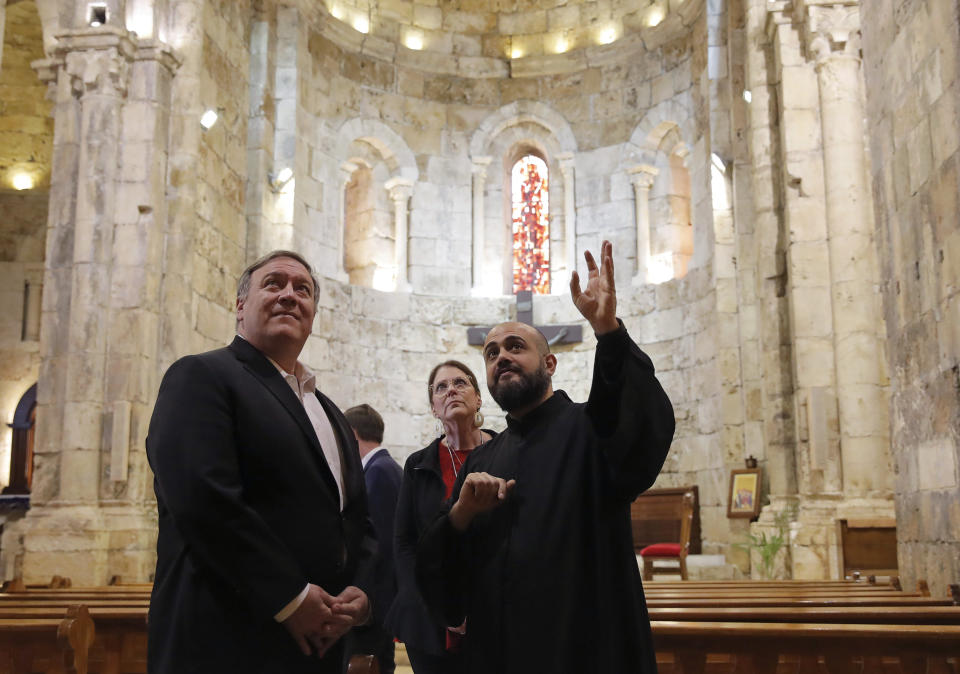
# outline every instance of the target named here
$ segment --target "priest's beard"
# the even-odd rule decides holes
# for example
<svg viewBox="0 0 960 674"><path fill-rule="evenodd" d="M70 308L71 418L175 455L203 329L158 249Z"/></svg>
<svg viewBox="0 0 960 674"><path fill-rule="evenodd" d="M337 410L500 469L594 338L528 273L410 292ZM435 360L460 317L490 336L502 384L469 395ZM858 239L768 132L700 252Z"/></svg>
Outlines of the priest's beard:
<svg viewBox="0 0 960 674"><path fill-rule="evenodd" d="M518 376L505 382L497 381L490 389L490 393L499 406L508 413L512 411L535 403L542 398L551 382L552 381L542 362L537 370L531 373L514 371Z"/></svg>

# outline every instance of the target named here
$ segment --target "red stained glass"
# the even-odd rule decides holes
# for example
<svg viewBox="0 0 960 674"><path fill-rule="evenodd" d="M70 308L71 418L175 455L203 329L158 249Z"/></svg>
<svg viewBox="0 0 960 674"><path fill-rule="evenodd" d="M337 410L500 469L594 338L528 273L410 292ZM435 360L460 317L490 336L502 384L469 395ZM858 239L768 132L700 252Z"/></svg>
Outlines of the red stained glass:
<svg viewBox="0 0 960 674"><path fill-rule="evenodd" d="M521 290L530 290L537 294L548 294L550 290L550 268L548 186L548 168L542 159L533 155L525 155L514 164L511 174L513 253L513 289L515 293Z"/></svg>

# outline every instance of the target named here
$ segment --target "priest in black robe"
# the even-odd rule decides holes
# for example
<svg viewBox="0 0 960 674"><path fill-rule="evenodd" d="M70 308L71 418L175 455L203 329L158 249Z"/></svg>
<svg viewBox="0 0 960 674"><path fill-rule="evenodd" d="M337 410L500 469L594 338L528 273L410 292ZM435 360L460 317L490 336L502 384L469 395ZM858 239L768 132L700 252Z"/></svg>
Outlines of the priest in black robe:
<svg viewBox="0 0 960 674"><path fill-rule="evenodd" d="M448 625L467 624L463 647L468 674L627 674L656 672L655 654L631 532L630 503L653 484L666 458L675 427L672 405L655 376L652 360L634 343L617 317L611 243L603 242L599 269L590 251L585 253L589 277L584 290L575 271L570 284L574 303L593 328L598 340L590 395L587 403L575 403L561 390L553 391L551 381L558 362L539 330L521 323L502 323L488 332L483 349L488 387L494 399L507 413L507 430L473 452L457 479L450 501L422 538L417 552L417 575L423 594Z"/></svg>

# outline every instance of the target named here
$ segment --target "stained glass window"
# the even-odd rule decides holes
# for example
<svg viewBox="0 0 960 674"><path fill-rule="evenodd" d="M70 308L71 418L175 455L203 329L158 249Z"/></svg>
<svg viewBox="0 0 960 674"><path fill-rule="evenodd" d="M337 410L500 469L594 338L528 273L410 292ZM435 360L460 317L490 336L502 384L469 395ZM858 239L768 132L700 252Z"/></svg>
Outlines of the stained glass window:
<svg viewBox="0 0 960 674"><path fill-rule="evenodd" d="M513 289L515 293L521 290L530 290L537 294L548 294L550 290L549 212L548 201L548 167L540 157L533 155L525 155L514 164L511 175L513 254Z"/></svg>

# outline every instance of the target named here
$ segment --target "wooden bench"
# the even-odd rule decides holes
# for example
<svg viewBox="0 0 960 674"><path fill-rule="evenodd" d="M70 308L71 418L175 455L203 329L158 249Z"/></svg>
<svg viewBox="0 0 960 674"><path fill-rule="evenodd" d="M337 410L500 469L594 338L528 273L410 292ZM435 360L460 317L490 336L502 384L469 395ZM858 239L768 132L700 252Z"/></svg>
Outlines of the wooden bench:
<svg viewBox="0 0 960 674"><path fill-rule="evenodd" d="M825 671L829 674L888 672L893 663L902 674L950 672L960 657L960 625L914 625L771 623L652 621L651 626L661 674L700 674L710 671L708 660L711 655L734 656L736 674L776 674L778 665L786 658L791 658L800 666L795 671L812 673Z"/></svg>
<svg viewBox="0 0 960 674"><path fill-rule="evenodd" d="M0 618L0 674L19 674L28 672L32 674L88 674L88 651L95 638L94 623L83 606L63 610L61 617L39 618Z"/></svg>
<svg viewBox="0 0 960 674"><path fill-rule="evenodd" d="M91 627L91 636L83 655L82 674L145 674L147 670L147 621L150 597L149 588L121 591L116 587L93 588L45 589L28 589L17 592L0 594L0 626L7 624L12 631L19 625L31 630L40 629L41 625L60 624L75 611L81 610ZM15 639L7 644L0 639L0 653L4 644L17 662L35 662L33 641L26 641L24 647ZM379 674L379 667L375 657L358 655L351 658L348 668L349 674ZM0 674L18 674L22 672L59 674L65 671L62 665L51 664L49 668L42 662L38 665L5 669L0 663ZM47 652L53 652L47 643ZM75 606L81 601L82 607Z"/></svg>
<svg viewBox="0 0 960 674"><path fill-rule="evenodd" d="M894 519L839 519L837 525L840 557L839 562L845 578L856 572L866 575L895 576L898 572L896 524Z"/></svg>
<svg viewBox="0 0 960 674"><path fill-rule="evenodd" d="M697 505L697 488L693 486L678 488L651 489L641 494L631 505L631 518L634 547L643 560L643 579L652 581L655 562L662 561L678 562L678 572L683 580L687 579L686 557L690 554L695 536L699 550L699 515Z"/></svg>

